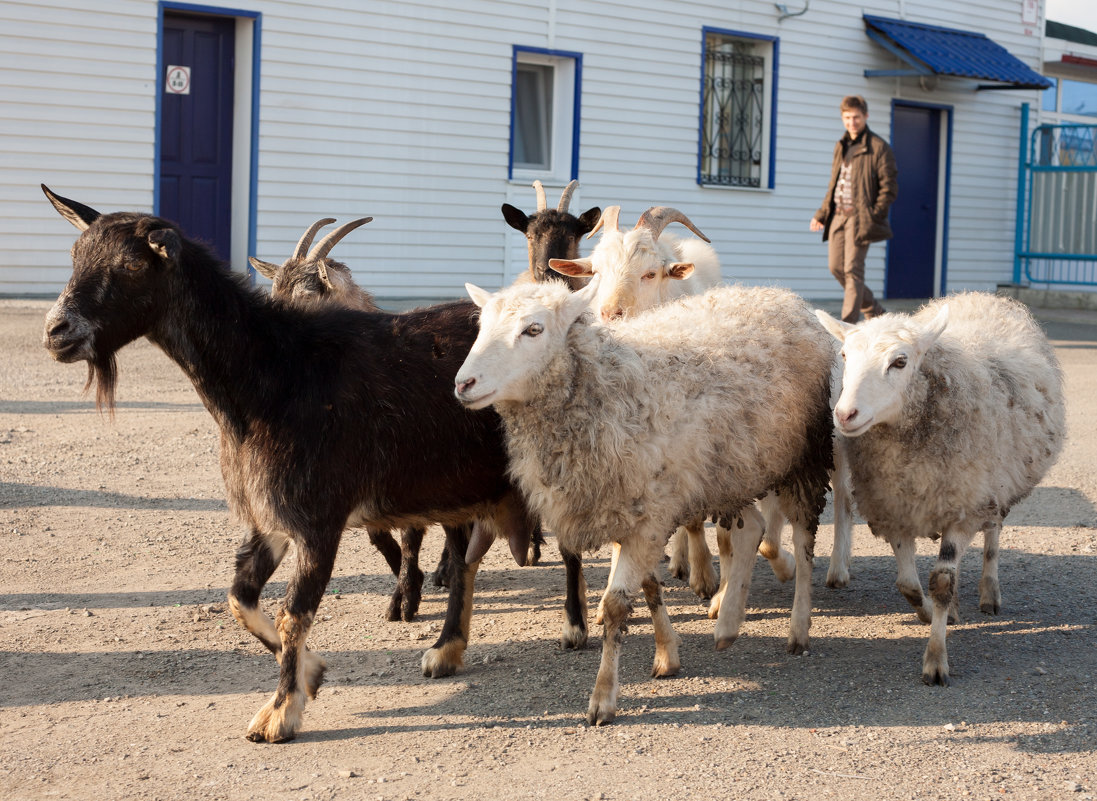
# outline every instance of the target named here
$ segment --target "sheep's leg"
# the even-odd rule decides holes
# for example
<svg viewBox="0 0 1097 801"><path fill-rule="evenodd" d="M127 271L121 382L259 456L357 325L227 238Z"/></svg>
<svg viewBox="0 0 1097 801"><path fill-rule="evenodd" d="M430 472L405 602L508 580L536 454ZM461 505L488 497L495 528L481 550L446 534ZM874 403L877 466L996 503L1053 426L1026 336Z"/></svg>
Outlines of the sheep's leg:
<svg viewBox="0 0 1097 801"><path fill-rule="evenodd" d="M642 581L642 588L650 611L653 624L656 648L652 671L652 676L658 678L676 675L681 666L678 651L681 640L673 628L663 600L661 586L657 576L653 572Z"/></svg>
<svg viewBox="0 0 1097 801"><path fill-rule="evenodd" d="M796 563L794 555L782 549L781 544L782 530L786 519L781 509L777 495L769 493L757 502L756 506L764 518L764 536L758 551L768 560L775 576L782 582L789 580L794 575Z"/></svg>
<svg viewBox="0 0 1097 801"><path fill-rule="evenodd" d="M255 715L248 727L247 738L255 742L282 742L294 738L300 726L307 697L315 698L326 667L325 662L306 648L306 639L333 569L341 531L329 531L316 538L321 547L311 547L298 539L298 556L296 570L288 585L283 605L275 620L281 646L280 673L278 686L273 696Z"/></svg>
<svg viewBox="0 0 1097 801"><path fill-rule="evenodd" d="M602 625L604 621L604 612L605 594L609 592L609 586L612 584L617 567L621 545L615 541L612 546L610 573L607 582L607 588L600 600L596 613L595 620L595 625Z"/></svg>
<svg viewBox="0 0 1097 801"><path fill-rule="evenodd" d="M689 534L685 528L678 527L671 538L671 556L668 570L672 576L683 581L688 581L690 577L690 551Z"/></svg>
<svg viewBox="0 0 1097 801"><path fill-rule="evenodd" d="M831 483L833 491L834 523L834 540L825 585L830 588L842 588L848 586L850 579L849 568L851 557L853 514L850 478L844 448L835 446L835 468L831 475Z"/></svg>
<svg viewBox="0 0 1097 801"><path fill-rule="evenodd" d="M277 629L269 617L259 609L259 598L263 588L284 557L290 542L284 537L267 536L252 528L237 551L234 581L228 595L228 605L235 619L248 631L258 638L276 657L280 658L282 645Z"/></svg>
<svg viewBox="0 0 1097 801"><path fill-rule="evenodd" d="M950 682L946 643L948 618L955 601L958 566L963 553L974 536L974 532L965 532L950 526L943 534L937 561L930 575L928 586L930 596L933 601L933 615L929 640L923 656L922 679L925 684L947 686Z"/></svg>
<svg viewBox="0 0 1097 801"><path fill-rule="evenodd" d="M419 607L424 576L417 561L426 529L419 527L405 529L401 537L401 565L396 588L391 599L386 618L390 621L402 619L409 623L414 617Z"/></svg>
<svg viewBox="0 0 1097 801"><path fill-rule="evenodd" d="M621 544L619 557L609 586L603 597L604 630L602 655L595 685L588 707L587 720L590 725L600 725L614 721L617 708L619 654L627 628L627 621L632 609L630 599L658 564L661 549L654 540L645 540L637 533Z"/></svg>
<svg viewBox="0 0 1097 801"><path fill-rule="evenodd" d="M463 666L463 656L468 643L475 575L481 562L466 565L464 555L469 547L470 523L457 527L445 527L448 558L451 569L449 579L449 598L446 617L440 636L434 645L423 654L421 666L424 676L435 678L451 675Z"/></svg>
<svg viewBox="0 0 1097 801"><path fill-rule="evenodd" d="M1000 523L996 522L984 529L983 565L982 575L979 587L980 591L980 611L986 614L999 614L1001 606L1001 596L998 576Z"/></svg>
<svg viewBox="0 0 1097 801"><path fill-rule="evenodd" d="M896 585L901 593L908 601L915 611L920 621L924 623L931 623L933 618L933 603L924 595L917 572L915 561L916 551L914 539L897 539L891 543L897 562L897 580Z"/></svg>
<svg viewBox="0 0 1097 801"><path fill-rule="evenodd" d="M738 519L730 532L731 551L728 569L724 568L724 553L726 549L721 543L722 568L720 573L727 576L726 585L719 595L721 601L717 605L716 623L714 635L716 650L725 650L735 641L745 617L745 612L757 551L764 533L764 521L756 506L752 504L740 510ZM710 618L713 609L710 605Z"/></svg>
<svg viewBox="0 0 1097 801"><path fill-rule="evenodd" d="M401 548L388 530L371 528L367 528L367 532L370 542L382 555L394 575L399 578L402 566L401 555Z"/></svg>
<svg viewBox="0 0 1097 801"><path fill-rule="evenodd" d="M692 590L700 597L706 600L711 598L718 588L718 581L713 568L712 555L705 538L704 519L700 519L678 529L677 537L684 530L688 538L689 584Z"/></svg>
<svg viewBox="0 0 1097 801"><path fill-rule="evenodd" d="M580 555L560 547L560 552L565 566L566 582L566 593L564 609L565 618L561 640L562 647L576 649L584 647L588 639L587 620L587 589Z"/></svg>
<svg viewBox="0 0 1097 801"><path fill-rule="evenodd" d="M787 650L791 654L800 654L809 648L809 634L811 610L811 591L814 548L816 531L796 521L793 525L793 534L796 563L794 596Z"/></svg>

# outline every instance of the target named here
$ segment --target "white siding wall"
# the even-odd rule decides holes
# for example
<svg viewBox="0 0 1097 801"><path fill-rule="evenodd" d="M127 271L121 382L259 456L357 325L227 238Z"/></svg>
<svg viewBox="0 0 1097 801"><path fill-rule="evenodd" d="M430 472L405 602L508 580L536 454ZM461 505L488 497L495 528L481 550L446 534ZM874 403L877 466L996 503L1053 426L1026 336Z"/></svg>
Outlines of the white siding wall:
<svg viewBox="0 0 1097 801"><path fill-rule="evenodd" d="M530 212L535 206L528 182L507 182L512 45L583 53L580 190L571 210L620 204L624 226L653 204L676 205L713 239L729 279L782 283L812 298L837 297L839 288L826 271L825 247L807 225L825 190L833 142L842 133L837 107L842 94L861 93L869 100L872 129L890 140L890 101L896 97L953 106L954 127L947 288L990 288L1011 276L1017 132L1020 102L1038 103L1035 91L977 92L971 82L942 80L934 91L923 92L913 79L863 78L864 69L902 66L863 33L862 12L984 32L1031 66L1039 65L1039 37L1024 34L1020 0L874 0L813 0L807 14L780 22L769 0L725 0L721 2L466 0L282 2L235 0L228 6L263 12L256 255L281 262L305 227L319 217L375 216L374 222L351 235L334 253L354 267L357 279L381 297L459 296L466 279L493 288L522 268L525 240L505 226L498 208L504 200ZM153 1L55 3L0 3L5 22L0 37L0 144L5 168L0 175L0 292L54 292L63 286L73 231L41 198L38 182L104 211L151 207L157 8ZM774 190L703 188L696 184L702 25L779 37L776 186ZM871 248L867 280L882 289L885 247Z"/></svg>

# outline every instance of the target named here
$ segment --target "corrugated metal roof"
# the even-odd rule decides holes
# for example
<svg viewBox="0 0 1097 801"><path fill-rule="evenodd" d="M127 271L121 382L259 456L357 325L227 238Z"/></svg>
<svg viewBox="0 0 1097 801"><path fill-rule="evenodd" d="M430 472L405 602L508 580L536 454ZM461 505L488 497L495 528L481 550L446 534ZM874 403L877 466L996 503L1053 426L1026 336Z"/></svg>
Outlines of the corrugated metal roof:
<svg viewBox="0 0 1097 801"><path fill-rule="evenodd" d="M865 14L864 18L867 34L911 66L909 71L866 70L866 76L894 75L899 74L949 76L989 81L1006 85L997 88L1042 89L1052 86L1050 81L1029 67L1002 47L981 33L876 16Z"/></svg>

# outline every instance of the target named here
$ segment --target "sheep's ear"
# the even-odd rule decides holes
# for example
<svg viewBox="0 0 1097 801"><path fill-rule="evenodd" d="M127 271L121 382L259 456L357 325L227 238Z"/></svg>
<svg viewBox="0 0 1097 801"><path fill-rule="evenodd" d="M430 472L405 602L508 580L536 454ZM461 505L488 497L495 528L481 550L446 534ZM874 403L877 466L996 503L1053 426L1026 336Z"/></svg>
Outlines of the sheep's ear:
<svg viewBox="0 0 1097 801"><path fill-rule="evenodd" d="M549 258L549 267L556 272L573 277L590 277L594 275L590 258L582 258L573 260Z"/></svg>
<svg viewBox="0 0 1097 801"><path fill-rule="evenodd" d="M176 262L181 252L182 244L179 235L175 230L168 228L152 230L148 235L148 242L151 249L166 261Z"/></svg>
<svg viewBox="0 0 1097 801"><path fill-rule="evenodd" d="M483 308L490 298L491 294L485 290L471 283L466 283L465 286L466 291L471 299L478 307Z"/></svg>
<svg viewBox="0 0 1097 801"><path fill-rule="evenodd" d="M944 303L931 322L924 327L918 338L918 348L923 353L927 352L938 339L947 327L949 316L949 307Z"/></svg>
<svg viewBox="0 0 1097 801"><path fill-rule="evenodd" d="M833 317L824 311L817 309L815 315L826 330L839 341L844 342L848 333L856 328L856 326L844 322Z"/></svg>
<svg viewBox="0 0 1097 801"><path fill-rule="evenodd" d="M683 280L687 278L694 272L695 266L693 263L684 262L677 262L666 265L666 274L668 278L676 280Z"/></svg>
<svg viewBox="0 0 1097 801"><path fill-rule="evenodd" d="M41 188L51 203L59 213L81 231L87 230L94 221L100 216L99 212L87 206L55 194L42 183Z"/></svg>
<svg viewBox="0 0 1097 801"><path fill-rule="evenodd" d="M270 263L265 262L254 257L249 257L248 261L255 271L267 278L273 280L279 269L279 267Z"/></svg>
<svg viewBox="0 0 1097 801"><path fill-rule="evenodd" d="M501 207L502 214L506 222L513 228L525 234L528 227L529 219L527 215L519 209L512 205L504 203Z"/></svg>

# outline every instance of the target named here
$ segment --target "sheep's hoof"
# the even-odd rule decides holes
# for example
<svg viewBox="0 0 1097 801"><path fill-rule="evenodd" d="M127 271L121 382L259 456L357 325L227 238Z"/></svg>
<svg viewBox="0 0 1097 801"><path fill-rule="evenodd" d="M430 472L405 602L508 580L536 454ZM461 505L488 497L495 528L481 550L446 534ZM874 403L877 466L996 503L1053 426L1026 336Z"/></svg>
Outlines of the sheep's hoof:
<svg viewBox="0 0 1097 801"><path fill-rule="evenodd" d="M928 667L923 669L922 678L922 682L930 686L938 685L946 687L950 686L951 682L947 667Z"/></svg>
<svg viewBox="0 0 1097 801"><path fill-rule="evenodd" d="M920 622L924 624L932 624L932 615L923 608L921 607L915 607L915 612Z"/></svg>
<svg viewBox="0 0 1097 801"><path fill-rule="evenodd" d="M305 691L308 697L315 700L319 689L323 682L326 671L326 662L321 658L310 651L305 651L302 657Z"/></svg>
<svg viewBox="0 0 1097 801"><path fill-rule="evenodd" d="M677 564L672 561L668 569L672 576L684 582L688 582L690 574L688 566L685 566Z"/></svg>
<svg viewBox="0 0 1097 801"><path fill-rule="evenodd" d="M249 725L246 738L253 742L281 743L294 739L300 726L305 701L302 693L298 692L285 697L281 705L277 705L277 693L258 711Z"/></svg>
<svg viewBox="0 0 1097 801"><path fill-rule="evenodd" d="M723 597L723 590L716 593L711 599L708 610L707 615L710 620L716 620L718 617Z"/></svg>
<svg viewBox="0 0 1097 801"><path fill-rule="evenodd" d="M698 582L693 582L694 574L690 573L690 587L697 596L704 600L708 600L712 598L719 588L718 582L715 576L711 573L706 576L698 576Z"/></svg>
<svg viewBox="0 0 1097 801"><path fill-rule="evenodd" d="M798 655L803 653L808 650L808 642L795 639L790 637L785 650L791 655Z"/></svg>
<svg viewBox="0 0 1097 801"><path fill-rule="evenodd" d="M848 571L836 571L832 576L828 570L825 586L831 589L841 589L847 587L850 582L850 576Z"/></svg>
<svg viewBox="0 0 1097 801"><path fill-rule="evenodd" d="M737 639L737 635L734 636L721 638L715 640L715 647L718 652L723 651L730 647Z"/></svg>
<svg viewBox="0 0 1097 801"><path fill-rule="evenodd" d="M585 626L565 623L561 637L561 644L564 649L572 649L577 650L585 647L588 639L588 633Z"/></svg>
<svg viewBox="0 0 1097 801"><path fill-rule="evenodd" d="M588 725L593 726L601 726L611 723L615 720L616 712L615 706L607 704L604 705L597 702L592 698L588 709L587 718Z"/></svg>
<svg viewBox="0 0 1097 801"><path fill-rule="evenodd" d="M1000 612L1000 603L995 601L985 601L980 603L980 611L985 614L992 615L998 615Z"/></svg>

